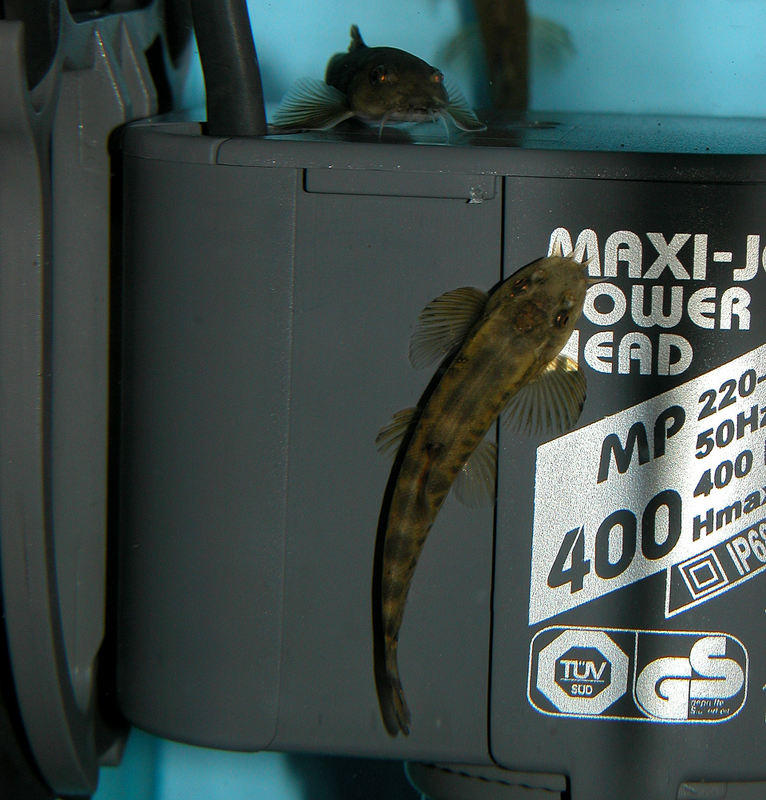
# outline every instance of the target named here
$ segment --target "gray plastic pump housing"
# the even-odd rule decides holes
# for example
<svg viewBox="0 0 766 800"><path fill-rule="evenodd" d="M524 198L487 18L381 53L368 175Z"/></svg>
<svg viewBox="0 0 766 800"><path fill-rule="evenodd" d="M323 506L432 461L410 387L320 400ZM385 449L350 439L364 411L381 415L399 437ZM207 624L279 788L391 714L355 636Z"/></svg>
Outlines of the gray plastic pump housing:
<svg viewBox="0 0 766 800"><path fill-rule="evenodd" d="M766 560L763 505L766 338L766 157L756 151L763 123L713 120L662 120L663 142L657 142L657 119L550 115L504 131L464 136L448 147L427 129L416 142L376 140L363 134L227 139L202 136L195 122L147 122L129 126L122 138L123 214L118 699L131 723L169 738L214 747L343 753L455 765L445 772L514 788L517 796L565 796L578 800L696 797L760 796L764 789L764 579ZM557 437L524 438L498 427L497 507L467 510L450 498L437 518L414 577L399 645L401 675L414 718L410 737L388 737L380 719L373 680L370 592L377 520L390 464L376 453L374 435L395 411L415 403L433 374L410 368L406 347L419 311L435 296L463 285L487 289L557 245L584 247L594 279L571 347L587 378L587 400L574 430ZM446 774L419 772L418 786Z"/></svg>

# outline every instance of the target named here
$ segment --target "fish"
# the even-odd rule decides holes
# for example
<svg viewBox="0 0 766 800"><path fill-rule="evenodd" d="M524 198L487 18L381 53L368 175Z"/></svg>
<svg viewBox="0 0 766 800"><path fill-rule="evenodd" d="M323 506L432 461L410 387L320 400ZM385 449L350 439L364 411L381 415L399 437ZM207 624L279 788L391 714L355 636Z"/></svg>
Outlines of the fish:
<svg viewBox="0 0 766 800"><path fill-rule="evenodd" d="M546 17L531 15L529 19L529 48L531 72L560 70L577 53L570 31L558 22ZM470 22L463 25L438 48L436 56L440 61L461 70L476 69L478 64L486 73L486 60L479 22Z"/></svg>
<svg viewBox="0 0 766 800"><path fill-rule="evenodd" d="M324 81L304 77L293 85L272 117L276 132L299 130L327 130L348 119L356 118L365 122L379 123L379 134L387 123L451 120L460 130L479 131L486 128L470 107L459 89L448 81L441 71L414 55L394 47L367 47L356 24L350 28L351 42L347 52L334 54L328 62Z"/></svg>
<svg viewBox="0 0 766 800"><path fill-rule="evenodd" d="M380 453L396 454L383 498L377 530L372 588L373 654L375 683L382 720L390 736L410 733L411 716L403 691L398 664L398 641L408 594L425 541L450 489L470 508L494 502L497 447L486 435L500 415L511 430L535 434L569 429L578 420L585 398L585 378L576 361L562 353L580 316L589 282L582 252L565 255L557 244L549 256L528 264L487 292L469 286L452 290L431 301L421 313L410 342L409 359L416 368L442 360L417 406L399 412L379 431L376 441Z"/></svg>

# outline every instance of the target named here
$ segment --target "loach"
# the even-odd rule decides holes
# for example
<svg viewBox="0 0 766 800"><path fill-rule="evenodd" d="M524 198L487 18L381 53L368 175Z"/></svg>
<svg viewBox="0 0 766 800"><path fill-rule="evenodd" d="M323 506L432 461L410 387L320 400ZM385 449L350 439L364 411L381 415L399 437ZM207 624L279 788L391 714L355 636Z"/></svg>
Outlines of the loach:
<svg viewBox="0 0 766 800"><path fill-rule="evenodd" d="M387 123L451 120L457 128L467 131L484 130L486 126L478 119L459 90L446 80L441 72L421 59L405 51L390 47L368 47L364 42L357 26L351 26L351 43L347 52L334 54L328 62L324 81L308 78L299 79L288 92L273 117L274 132L281 133L303 130L326 130L350 118L379 124L379 133Z"/></svg>
<svg viewBox="0 0 766 800"><path fill-rule="evenodd" d="M575 362L561 353L581 314L588 284L585 265L574 256L563 257L560 246L552 255L529 264L496 286L490 293L467 287L448 292L429 303L421 314L409 348L412 366L424 366L447 355L417 406L397 413L377 436L380 451L398 451L384 495L379 521L373 575L373 634L375 679L382 718L389 734L409 733L410 717L400 681L397 658L398 638L410 585L424 542L452 485L459 500L473 506L495 499L496 445L484 437L501 412L513 427L533 433L548 429L565 430L577 422L585 397L585 378Z"/></svg>

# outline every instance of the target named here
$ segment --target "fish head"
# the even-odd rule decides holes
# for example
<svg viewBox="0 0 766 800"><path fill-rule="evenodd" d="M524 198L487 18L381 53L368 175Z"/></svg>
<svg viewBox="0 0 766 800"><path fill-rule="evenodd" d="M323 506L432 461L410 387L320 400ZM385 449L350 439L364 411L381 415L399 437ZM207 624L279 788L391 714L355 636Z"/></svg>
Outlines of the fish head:
<svg viewBox="0 0 766 800"><path fill-rule="evenodd" d="M534 340L542 358L554 358L569 339L581 314L588 286L587 265L573 258L560 255L553 255L531 263L508 278L499 289L499 301L506 305L509 323L513 333Z"/></svg>
<svg viewBox="0 0 766 800"><path fill-rule="evenodd" d="M360 119L371 121L431 121L440 116L449 103L449 97L444 85L444 76L439 70L413 55L397 48L367 48L348 84L347 95L349 106Z"/></svg>

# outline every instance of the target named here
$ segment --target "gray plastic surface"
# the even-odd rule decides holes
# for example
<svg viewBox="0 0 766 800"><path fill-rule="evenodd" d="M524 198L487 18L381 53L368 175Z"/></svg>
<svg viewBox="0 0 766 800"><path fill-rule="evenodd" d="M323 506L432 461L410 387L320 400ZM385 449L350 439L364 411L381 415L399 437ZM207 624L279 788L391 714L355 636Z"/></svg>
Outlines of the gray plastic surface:
<svg viewBox="0 0 766 800"><path fill-rule="evenodd" d="M420 791L427 800L563 800L567 789L564 776L514 772L491 766L429 764L408 762L406 766L406 773L412 785Z"/></svg>
<svg viewBox="0 0 766 800"><path fill-rule="evenodd" d="M672 616L666 614L666 569L656 569L650 559L629 585L620 585L617 567L590 603L584 596L597 577L596 555L592 544L595 526L586 522L588 571L583 589L572 584L548 611L541 605L553 593L555 556L565 531L579 526L584 505L603 509L604 519L613 509L634 508L676 481L674 473L687 472L695 477L682 503L703 502L705 497L692 498L692 488L702 471L750 447L755 454L752 475L739 477L742 497L765 482L763 433L741 427L741 435L728 449L716 447L707 460L678 449L669 439L666 456L662 456L653 437L650 447L658 469L633 455L629 473L633 484L622 497L608 494L618 471L612 462L609 479L598 484L592 460L561 454L555 463L561 474L542 486L537 445L519 448L517 439L501 429L500 438L497 543L495 558L492 708L490 724L493 758L505 767L568 772L573 797L589 799L673 797L682 780L764 779L764 720L761 689L766 683L766 666L763 575ZM728 330L718 317L706 329L692 323L686 309L675 327L643 327L634 320L638 315L625 260L612 280L629 298L625 315L608 326L597 325L585 316L579 326L581 359L590 337L612 330L614 357L587 371L588 398L577 428L621 412L631 426L644 419L643 412L622 411L679 386L667 399L657 401L651 420L676 402L690 408L685 425L716 429L726 418L751 407L750 399L738 401L704 417L701 394L712 387L716 394L729 374L705 382L690 398L682 385L766 342L766 280L758 253L757 274L747 281L732 281L732 267L744 266L746 237L760 232L766 209L766 184L627 182L512 178L506 183L507 269L536 255L534 243L549 239L553 227L562 226L576 234L588 228L597 230L602 243L612 231L662 231L669 242L676 232L690 232L689 246L678 257L677 276L665 278L665 285L682 286L686 303L694 290L714 287L718 301L729 287L749 292L748 328L734 318ZM749 688L745 707L731 718L715 724L662 720L582 717L562 699L558 707L542 705L535 690L541 681L551 680L547 695L556 690L552 677L530 655L532 636L553 625L572 630L571 641L583 640L582 628L678 631L720 632L736 637L749 653ZM687 371L676 376L657 374L658 332L669 332L691 341L695 353ZM653 349L645 377L634 363L630 374L619 374L619 343L636 332L646 337ZM693 234L705 234L711 250L733 250L732 262L710 260L706 281L691 279ZM754 524L764 516L757 512L706 538L708 546ZM591 493L580 504L562 485L585 474L591 482ZM656 656L674 661L673 675L683 676L683 650L664 649L655 636ZM551 507L548 542L533 515ZM720 508L729 502L715 486L703 506ZM609 563L619 563L619 525L611 535ZM684 522L677 549L693 547L692 528ZM648 243L643 246L645 273L658 255ZM530 552L534 553L545 572L529 575ZM640 559L647 525L641 520L636 548ZM628 694L636 693L632 651ZM611 303L602 297L601 311L609 312ZM754 392L752 402L762 405L764 399ZM586 663L589 651L575 651ZM657 694L671 691L658 682ZM547 485L561 486L553 496ZM669 554L672 565L684 560Z"/></svg>
<svg viewBox="0 0 766 800"><path fill-rule="evenodd" d="M279 692L290 375L286 367L292 346L292 261L296 176L288 170L243 171L137 160L125 174L127 218L131 220L125 244L123 394L124 424L122 485L123 527L120 555L119 681L121 706L131 720L160 734L237 749L266 747L274 735Z"/></svg>
<svg viewBox="0 0 766 800"><path fill-rule="evenodd" d="M430 377L430 370L413 371L406 358L411 327L423 305L443 291L474 283L487 288L499 278L500 244L495 235L503 209L492 178L486 203L470 203L475 176L452 176L453 187L446 197L426 197L443 182L430 175L369 173L365 195L302 192L298 195L292 350L285 618L280 721L275 747L314 749L317 745L335 751L391 753L417 752L427 759L447 752L450 758L483 758L487 726L482 711L488 686L489 587L492 545L492 508L467 510L451 500L442 526L433 533L433 544L423 555L408 603L406 627L401 634L401 668L408 691L422 697L422 722L407 740L392 740L377 723L377 702L371 680L370 582L377 518L390 460L375 453L374 436L396 411L416 402ZM385 193L373 194L374 179L380 175Z"/></svg>
<svg viewBox="0 0 766 800"><path fill-rule="evenodd" d="M653 231L709 234L707 262L719 299L733 268L744 269L745 237L758 234L766 190L766 157L564 151L566 138L609 143L622 131L614 119L561 120L561 129L530 127L519 135L529 149L490 146L428 147L324 137L215 140L190 123L130 126L122 139L126 185L125 334L119 686L120 705L133 723L173 738L215 746L314 751L490 765L553 777L535 790L568 791L573 800L670 800L703 784L763 781L761 685L765 684L762 619L741 609L762 608L762 577L675 619L664 618L662 573L547 621L529 622L535 464L540 441L501 435L497 521L489 510L468 511L448 499L426 544L409 597L399 650L402 679L414 715L411 737L390 739L382 728L373 687L369 596L376 523L389 465L374 452L373 437L394 411L415 403L433 372L416 373L407 362L407 345L418 312L434 296L466 284L485 288L546 251L554 229L596 230L602 243L612 231ZM688 726L543 714L527 699L532 638L549 625L670 631L720 632L748 647L747 704L720 724ZM578 428L680 385L764 343L761 250L752 276L750 328L723 332L685 321L679 330L694 342L694 364L688 375L608 375L588 366L588 398ZM710 123L701 128L732 143L742 126ZM563 488L576 466L562 459L555 478ZM631 293L623 264L611 282ZM220 424L221 410L234 399L229 428ZM583 316L580 345L597 330ZM615 336L631 332L629 317L615 325ZM665 264L665 284L681 275ZM224 369L238 348L238 370Z"/></svg>
<svg viewBox="0 0 766 800"><path fill-rule="evenodd" d="M747 782L727 783L683 783L679 789L678 800L761 800L764 796L765 786L763 782L751 783Z"/></svg>
<svg viewBox="0 0 766 800"><path fill-rule="evenodd" d="M428 378L406 364L409 322L433 295L474 280L489 287L498 278L500 202L471 203L472 178L451 179L450 198L420 199L439 182L406 180L398 188L386 172L383 196L303 191L300 171L170 164L137 158L126 163L127 236L125 285L124 444L119 690L123 709L134 723L174 738L227 747L397 753L412 744L391 741L376 724L377 704L370 677L369 582L378 507L389 463L375 453L375 433L398 408L414 403ZM462 567L432 596L412 589L408 634L433 653L450 654L437 680L426 664L408 663L408 682L424 695L431 721L411 738L425 758L437 753L482 758L487 725L481 710L487 687L491 548L492 512L455 509L439 535L445 551L432 550L419 567L424 576L437 576L458 553ZM454 593L470 598L450 625L439 610ZM433 242L431 231L446 225L450 233ZM444 694L458 698L449 710L440 708ZM222 566L217 579L207 569L215 562ZM494 178L482 180L494 197ZM401 248L392 259L392 240Z"/></svg>
<svg viewBox="0 0 766 800"><path fill-rule="evenodd" d="M96 788L98 756L113 743L118 733L105 726L97 711L96 666L105 630L109 334L110 214L111 173L108 138L118 124L157 111L157 96L145 53L156 39L165 51L161 1L131 14L73 20L64 1L39 4L38 14L47 15L52 29L50 62L33 76L27 74L22 23L0 20L0 408L0 435L3 457L0 467L0 515L3 603L17 697L32 752L49 786L63 794L85 794ZM176 92L184 58L179 59L177 72L167 59L171 86Z"/></svg>

